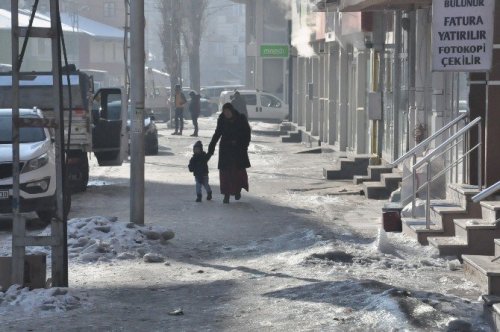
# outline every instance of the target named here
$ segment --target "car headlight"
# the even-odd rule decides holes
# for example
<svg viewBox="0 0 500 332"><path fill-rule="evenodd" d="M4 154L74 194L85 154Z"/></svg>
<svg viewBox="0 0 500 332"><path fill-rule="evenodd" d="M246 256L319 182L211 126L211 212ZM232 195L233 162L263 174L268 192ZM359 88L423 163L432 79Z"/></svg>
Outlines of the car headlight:
<svg viewBox="0 0 500 332"><path fill-rule="evenodd" d="M39 157L28 161L24 166L21 172L21 173L25 173L33 171L38 169L48 164L49 158L47 152Z"/></svg>

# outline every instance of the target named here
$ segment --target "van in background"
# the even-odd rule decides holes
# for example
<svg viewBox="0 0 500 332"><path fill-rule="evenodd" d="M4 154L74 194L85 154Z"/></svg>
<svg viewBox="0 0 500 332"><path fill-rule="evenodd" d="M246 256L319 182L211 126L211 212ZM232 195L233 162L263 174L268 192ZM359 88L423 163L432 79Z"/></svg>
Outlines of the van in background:
<svg viewBox="0 0 500 332"><path fill-rule="evenodd" d="M200 91L200 95L208 100L212 106L214 114L216 112L218 108L219 98L221 94L221 92L225 91L229 91L233 92L238 89L242 89L245 87L242 85L222 85L218 86L212 86L202 87Z"/></svg>
<svg viewBox="0 0 500 332"><path fill-rule="evenodd" d="M275 95L257 90L238 90L240 94L246 101L248 114L248 120L252 120L277 121L281 122L287 118L289 114L289 107L279 98ZM234 91L222 91L219 100L219 111L222 111L222 106L226 103L231 103L231 97L234 93Z"/></svg>

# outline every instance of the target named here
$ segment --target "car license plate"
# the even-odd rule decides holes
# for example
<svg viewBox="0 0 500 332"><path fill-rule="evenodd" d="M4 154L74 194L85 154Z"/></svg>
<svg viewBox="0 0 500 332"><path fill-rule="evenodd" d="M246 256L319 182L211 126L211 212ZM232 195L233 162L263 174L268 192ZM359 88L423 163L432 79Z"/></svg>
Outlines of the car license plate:
<svg viewBox="0 0 500 332"><path fill-rule="evenodd" d="M8 199L9 197L9 191L7 190L0 190L0 199Z"/></svg>

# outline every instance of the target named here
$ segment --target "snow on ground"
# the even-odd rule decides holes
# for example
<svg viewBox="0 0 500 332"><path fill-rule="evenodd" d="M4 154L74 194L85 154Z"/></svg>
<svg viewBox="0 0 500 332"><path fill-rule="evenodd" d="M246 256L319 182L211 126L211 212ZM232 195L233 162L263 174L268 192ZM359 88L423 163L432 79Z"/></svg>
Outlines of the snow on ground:
<svg viewBox="0 0 500 332"><path fill-rule="evenodd" d="M115 217L107 217L97 216L86 218L75 218L68 221L68 256L71 260L79 262L109 262L116 259L121 260L142 258L147 254L161 255L164 247L168 240L174 239L174 232L162 226L141 226L120 221ZM44 248L29 248L31 253L41 253L46 255L50 261L51 252L49 247ZM4 242L0 252L3 255L11 255L10 243ZM37 235L46 236L50 235L50 227L48 227Z"/></svg>
<svg viewBox="0 0 500 332"><path fill-rule="evenodd" d="M17 285L13 285L4 292L0 292L0 316L6 315L13 312L26 314L43 313L48 314L51 312L64 312L76 309L85 304L85 299L81 299L80 296L74 295L73 291L63 288L37 289L31 291L27 288L22 288Z"/></svg>

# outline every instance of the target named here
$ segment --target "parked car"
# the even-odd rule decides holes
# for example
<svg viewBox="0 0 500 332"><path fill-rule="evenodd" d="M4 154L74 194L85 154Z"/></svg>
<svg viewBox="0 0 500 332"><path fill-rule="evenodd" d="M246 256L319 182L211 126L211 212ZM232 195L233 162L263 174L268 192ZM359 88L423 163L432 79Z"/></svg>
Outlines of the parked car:
<svg viewBox="0 0 500 332"><path fill-rule="evenodd" d="M222 92L225 91L233 91L236 89L242 89L245 87L242 85L219 85L217 86L210 86L202 87L200 90L200 95L204 98L208 100L212 107L212 112L216 112L218 108L219 98Z"/></svg>
<svg viewBox="0 0 500 332"><path fill-rule="evenodd" d="M36 212L39 218L44 222L49 222L56 213L56 180L55 147L48 128L42 128L22 127L20 131L20 212ZM12 109L0 109L0 214L12 214L13 185L12 128ZM43 118L42 110L36 109L20 109L20 118ZM65 211L69 211L69 205L67 205Z"/></svg>
<svg viewBox="0 0 500 332"><path fill-rule="evenodd" d="M159 147L158 142L158 131L155 122L154 116L145 115L144 124L145 155L154 155L158 154ZM120 116L121 108L121 101L113 101L108 104L108 118L113 119ZM129 104L128 114L127 127L127 132L130 133L131 121L131 108ZM130 143L130 136L129 138L129 145Z"/></svg>
<svg viewBox="0 0 500 332"><path fill-rule="evenodd" d="M246 100L249 121L250 120L283 121L289 116L289 107L279 98L275 95L257 90L238 90L243 98ZM219 111L221 111L224 104L231 102L231 97L234 93L234 91L222 91L219 100Z"/></svg>

